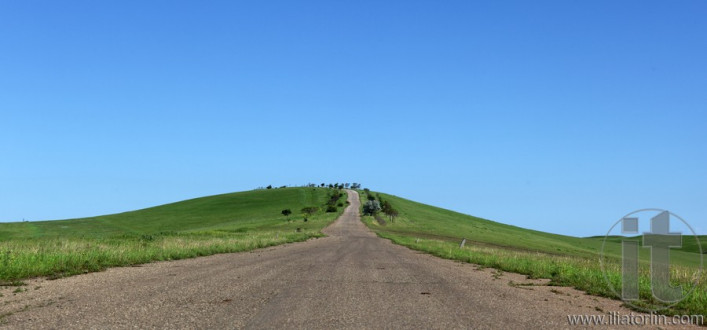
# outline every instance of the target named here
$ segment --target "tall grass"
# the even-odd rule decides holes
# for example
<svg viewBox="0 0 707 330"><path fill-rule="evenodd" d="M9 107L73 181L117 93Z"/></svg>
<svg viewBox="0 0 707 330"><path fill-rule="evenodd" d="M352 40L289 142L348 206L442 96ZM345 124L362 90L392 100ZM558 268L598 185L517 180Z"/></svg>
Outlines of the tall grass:
<svg viewBox="0 0 707 330"><path fill-rule="evenodd" d="M309 230L301 232L289 232L285 233L269 232L245 233L221 232L217 231L196 233L171 233L148 235L127 235L111 238L84 238L16 240L0 242L0 279L7 282L37 276L59 277L103 270L109 267L133 265L155 261L174 260L223 253L246 251L285 243L301 241L322 236L319 231Z"/></svg>
<svg viewBox="0 0 707 330"><path fill-rule="evenodd" d="M385 199L401 214L393 221L382 226L371 217L363 217L363 221L380 236L402 245L441 257L528 275L534 278L549 278L552 285L570 286L594 295L619 298L611 288L621 288L620 258L621 254L621 240L611 240L605 245L604 255L606 279L599 260L603 239L571 237L541 232L503 224L418 203L391 195L370 192L374 196ZM688 297L671 307L659 311L664 314L692 314L707 315L707 276L702 276L692 290L701 256L694 245L671 251L671 281L673 286L681 285ZM636 303L632 307L639 310L652 310L661 305L653 297L650 286L649 254L642 254L639 266L639 292L642 303ZM458 248L462 238L468 239L465 248Z"/></svg>
<svg viewBox="0 0 707 330"><path fill-rule="evenodd" d="M539 252L524 251L466 244L463 248L459 248L459 243L429 239L411 237L379 232L379 236L389 239L395 243L440 257L462 261L511 272L527 275L531 278L548 278L551 285L570 286L593 295L615 298L615 294L608 285L597 258L590 258L556 255ZM707 280L702 276L693 291L689 292L695 279L693 269L684 267L671 267L671 280L673 285L681 285L687 298L672 306L659 312L668 315L686 314L707 315ZM646 264L641 264L639 280L641 301L646 301L637 305L638 309L651 309L655 307L652 303L657 303L652 296L650 286L650 271ZM614 288L621 288L621 269L619 260L610 260L605 265L606 273Z"/></svg>
<svg viewBox="0 0 707 330"><path fill-rule="evenodd" d="M174 260L222 253L239 252L323 236L321 230L336 219L342 212L344 208L328 213L322 210L305 217L297 212L304 207L313 206L320 207L330 202L337 191L321 188L288 188L284 189L261 190L213 196L180 202L142 210L92 218L31 223L14 223L0 224L0 284L12 284L26 278L44 276L54 278L103 270L109 267L133 265L155 261ZM296 213L287 217L281 215L281 209L292 208ZM345 202L346 194L338 195L337 202Z"/></svg>

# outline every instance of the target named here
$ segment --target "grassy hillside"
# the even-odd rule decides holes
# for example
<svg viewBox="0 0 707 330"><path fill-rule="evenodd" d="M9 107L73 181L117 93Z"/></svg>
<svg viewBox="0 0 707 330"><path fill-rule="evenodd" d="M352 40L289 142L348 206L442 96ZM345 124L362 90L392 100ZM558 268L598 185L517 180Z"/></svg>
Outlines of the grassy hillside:
<svg viewBox="0 0 707 330"><path fill-rule="evenodd" d="M603 238L580 238L546 233L503 224L415 202L387 194L370 192L372 197L388 202L400 214L392 220L383 214L379 214L380 221L370 216L363 217L363 221L380 236L391 240L396 243L439 256L529 275L535 278L549 278L554 285L572 286L592 294L610 297L616 297L607 284L601 269L599 259ZM696 243L686 239L683 250L671 250L671 262L675 265L672 276L673 284L691 288L692 276L699 265L700 257ZM688 298L672 308L662 312L669 313L707 314L707 282L703 276L697 287ZM607 241L604 260L609 278L615 287L620 288L620 272L621 238L615 237ZM651 299L648 254L641 253L641 299ZM463 248L458 247L463 238L467 240ZM364 202L368 196L363 192L360 196Z"/></svg>
<svg viewBox="0 0 707 330"><path fill-rule="evenodd" d="M697 236L697 239L694 239L690 236L686 235L683 239L681 248L674 250L679 250L684 252L699 253L707 254L707 235ZM606 240L611 242L618 243L622 241L625 237L613 236L609 236ZM603 241L604 237L594 236L587 239L599 241ZM634 236L631 238L635 239L639 238L638 236ZM697 244L699 239L699 245Z"/></svg>
<svg viewBox="0 0 707 330"><path fill-rule="evenodd" d="M343 207L338 207L337 212L325 213L324 206L337 190L321 188L286 188L249 191L205 197L124 213L79 219L14 223L0 223L0 280L9 281L36 276L61 276L99 270L112 266L120 266L159 260L168 260L220 253L241 251L321 236L320 230L334 220L343 211ZM320 209L305 221L299 210L308 206L316 206ZM281 214L281 210L290 208L293 212L289 219ZM345 192L336 203L345 203Z"/></svg>

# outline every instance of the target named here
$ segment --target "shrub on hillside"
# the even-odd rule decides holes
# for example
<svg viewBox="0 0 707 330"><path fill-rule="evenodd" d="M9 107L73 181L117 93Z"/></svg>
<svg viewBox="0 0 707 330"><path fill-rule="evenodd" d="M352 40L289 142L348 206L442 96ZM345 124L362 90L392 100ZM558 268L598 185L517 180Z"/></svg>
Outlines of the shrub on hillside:
<svg viewBox="0 0 707 330"><path fill-rule="evenodd" d="M374 215L381 211L381 207L379 202L375 200L370 200L365 203L363 207L363 211L364 215Z"/></svg>
<svg viewBox="0 0 707 330"><path fill-rule="evenodd" d="M311 215L315 213L319 210L319 208L315 206L310 206L302 209L301 212L308 215Z"/></svg>
<svg viewBox="0 0 707 330"><path fill-rule="evenodd" d="M329 200L327 201L327 205L334 206L341 197L343 195L341 191L339 190L336 191L329 195Z"/></svg>
<svg viewBox="0 0 707 330"><path fill-rule="evenodd" d="M388 201L383 201L382 206L382 212L388 216L391 222L394 222L395 217L397 217L399 213L392 206Z"/></svg>

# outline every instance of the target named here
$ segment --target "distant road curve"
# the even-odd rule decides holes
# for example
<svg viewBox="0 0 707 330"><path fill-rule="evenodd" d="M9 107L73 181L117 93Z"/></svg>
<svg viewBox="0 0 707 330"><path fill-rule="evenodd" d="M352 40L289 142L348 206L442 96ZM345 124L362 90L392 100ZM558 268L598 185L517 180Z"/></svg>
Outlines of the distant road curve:
<svg viewBox="0 0 707 330"><path fill-rule="evenodd" d="M507 273L500 276L490 269L480 270L474 265L445 260L416 252L377 237L362 224L359 218L359 197L355 191L347 190L349 205L341 217L324 231L329 237L248 252L218 255L193 259L148 264L140 267L126 267L51 281L35 280L27 282L29 291L15 295L6 290L0 301L0 326L6 328L218 328L322 328L491 328L495 329L538 328L569 328L567 314L584 314L599 315L612 310L627 314L629 310L620 307L620 302L589 296L573 289L546 287L541 280L531 281L520 275ZM540 284L535 286L512 286L510 282Z"/></svg>

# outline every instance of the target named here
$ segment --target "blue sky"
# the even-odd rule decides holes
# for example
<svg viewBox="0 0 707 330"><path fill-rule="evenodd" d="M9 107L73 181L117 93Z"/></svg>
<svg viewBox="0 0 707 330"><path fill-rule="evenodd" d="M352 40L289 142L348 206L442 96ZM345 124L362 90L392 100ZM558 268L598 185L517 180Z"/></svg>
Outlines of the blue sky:
<svg viewBox="0 0 707 330"><path fill-rule="evenodd" d="M357 1L353 2L233 1L188 2L170 1L2 1L0 11L0 221L70 218L126 211L199 196L251 189L259 186L329 182L361 182L368 188L527 228L579 236L604 234L621 216L640 208L665 208L679 215L707 235L707 22L705 1L482 1Z"/></svg>

